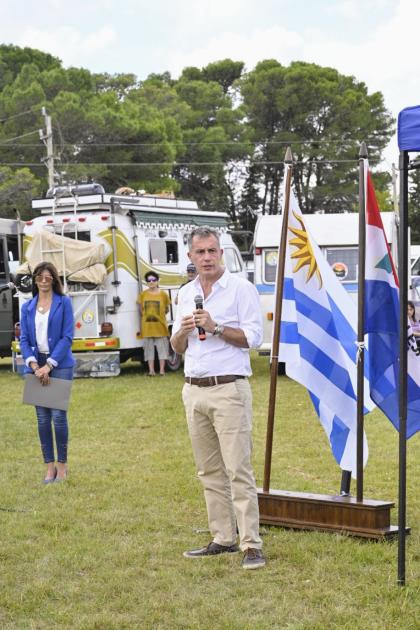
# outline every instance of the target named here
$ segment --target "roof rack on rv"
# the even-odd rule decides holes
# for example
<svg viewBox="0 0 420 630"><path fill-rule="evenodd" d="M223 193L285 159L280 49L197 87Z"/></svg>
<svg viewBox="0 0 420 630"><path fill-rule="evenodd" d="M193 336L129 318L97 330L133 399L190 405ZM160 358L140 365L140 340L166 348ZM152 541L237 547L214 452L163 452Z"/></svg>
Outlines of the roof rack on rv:
<svg viewBox="0 0 420 630"><path fill-rule="evenodd" d="M92 182L93 183L62 186L58 186L48 189L46 196L47 199L75 196L82 196L96 194L105 194L105 190L100 184Z"/></svg>

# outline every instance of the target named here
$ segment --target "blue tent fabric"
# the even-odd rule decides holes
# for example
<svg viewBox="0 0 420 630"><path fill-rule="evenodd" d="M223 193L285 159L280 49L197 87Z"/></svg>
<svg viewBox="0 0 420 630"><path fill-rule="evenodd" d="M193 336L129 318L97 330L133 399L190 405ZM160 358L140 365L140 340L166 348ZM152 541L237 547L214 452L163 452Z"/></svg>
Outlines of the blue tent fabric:
<svg viewBox="0 0 420 630"><path fill-rule="evenodd" d="M400 111L398 118L398 145L400 150L413 151L420 151L420 106L414 106L412 107L408 107Z"/></svg>

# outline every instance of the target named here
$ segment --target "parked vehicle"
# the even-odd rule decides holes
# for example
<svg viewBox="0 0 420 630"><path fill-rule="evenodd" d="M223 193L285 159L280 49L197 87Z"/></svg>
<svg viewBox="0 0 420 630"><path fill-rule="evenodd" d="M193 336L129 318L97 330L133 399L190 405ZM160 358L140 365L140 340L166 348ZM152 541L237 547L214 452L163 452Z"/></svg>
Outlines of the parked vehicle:
<svg viewBox="0 0 420 630"><path fill-rule="evenodd" d="M358 213L338 213L336 214L311 214L305 215L305 222L314 239L332 267L340 281L355 301L357 301L358 277ZM275 284L282 219L282 215L265 215L259 217L255 228L254 245L254 283L260 295L264 326L263 342L260 351L268 354L271 348ZM381 214L388 241L391 246L392 254L396 260L395 250L397 239L396 225L394 213L389 212Z"/></svg>
<svg viewBox="0 0 420 630"><path fill-rule="evenodd" d="M18 236L19 224L18 220L4 219L0 219L0 286L1 290L0 295L0 357L11 356L11 344L14 337L14 324L18 319L18 302L8 284L13 281L13 274L19 262L19 240Z"/></svg>
<svg viewBox="0 0 420 630"><path fill-rule="evenodd" d="M230 272L246 276L244 262L228 231L228 214L216 212L201 212L194 201L180 200L159 196L124 194L107 194L96 184L56 189L45 199L33 201L33 208L41 214L24 226L23 256L27 266L20 267L17 279L20 305L31 296L29 281L30 273L39 259L50 260L58 266L68 294L72 300L75 318L75 334L73 349L77 362L77 375L104 376L119 374L120 362L132 358L143 360L139 310L136 300L143 287L143 279L146 272L152 270L159 273L161 289L168 291L171 299L171 309L168 318L170 328L175 315L175 298L179 287L186 279L188 235L195 226L208 225L218 230L224 252L224 261ZM181 358L173 352L167 366L174 371L180 366Z"/></svg>

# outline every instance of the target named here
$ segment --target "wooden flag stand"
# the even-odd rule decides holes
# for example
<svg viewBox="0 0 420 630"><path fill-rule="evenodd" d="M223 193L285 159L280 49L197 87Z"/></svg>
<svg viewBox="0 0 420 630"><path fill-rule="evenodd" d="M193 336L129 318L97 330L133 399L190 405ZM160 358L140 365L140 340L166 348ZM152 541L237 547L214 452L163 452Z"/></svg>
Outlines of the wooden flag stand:
<svg viewBox="0 0 420 630"><path fill-rule="evenodd" d="M282 227L277 270L275 312L271 363L270 370L270 386L263 488L258 490L258 498L261 523L289 528L340 533L371 539L388 539L399 535L399 527L390 525L390 511L395 503L363 499L363 416L364 354L363 345L359 345L358 366L357 471L357 498L339 495L327 495L270 489L270 483L275 405L278 371L278 353L279 347L286 246L292 170L292 153L288 147L285 158L287 169ZM360 234L359 255L359 315L358 340L363 344L364 334L363 309L364 299L365 215L364 160L367 156L366 146L362 142L359 165L360 180L359 195L360 215L359 230Z"/></svg>
<svg viewBox="0 0 420 630"><path fill-rule="evenodd" d="M265 491L261 488L258 492L258 498L260 513L260 523L288 528L340 533L360 537L372 539L388 539L398 536L398 527L390 525L390 511L395 503L365 499L361 502L352 496L330 495L274 490Z"/></svg>

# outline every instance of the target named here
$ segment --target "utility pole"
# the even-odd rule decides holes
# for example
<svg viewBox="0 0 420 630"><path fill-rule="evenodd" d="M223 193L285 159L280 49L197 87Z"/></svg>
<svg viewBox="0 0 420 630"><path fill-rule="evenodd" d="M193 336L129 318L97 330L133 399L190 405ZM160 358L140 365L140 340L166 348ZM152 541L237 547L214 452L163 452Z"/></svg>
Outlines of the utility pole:
<svg viewBox="0 0 420 630"><path fill-rule="evenodd" d="M45 145L47 149L47 157L42 159L46 164L48 172L48 184L49 188L54 188L54 163L53 140L51 117L47 113L45 107L42 107L41 112L44 118L45 122L45 133L43 129L39 129L39 136L42 141Z"/></svg>

